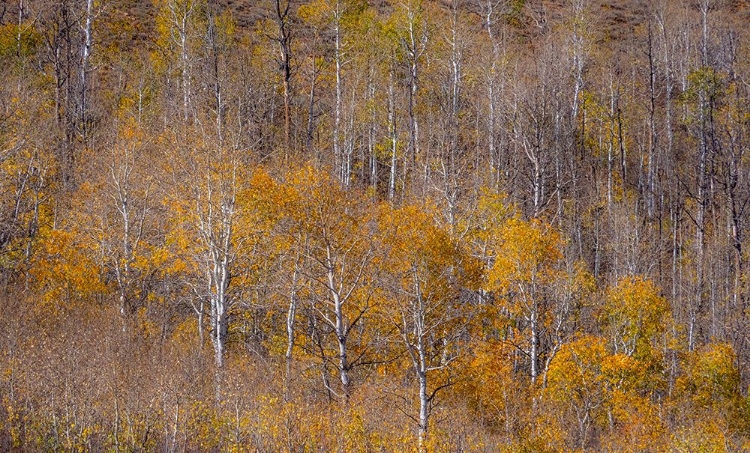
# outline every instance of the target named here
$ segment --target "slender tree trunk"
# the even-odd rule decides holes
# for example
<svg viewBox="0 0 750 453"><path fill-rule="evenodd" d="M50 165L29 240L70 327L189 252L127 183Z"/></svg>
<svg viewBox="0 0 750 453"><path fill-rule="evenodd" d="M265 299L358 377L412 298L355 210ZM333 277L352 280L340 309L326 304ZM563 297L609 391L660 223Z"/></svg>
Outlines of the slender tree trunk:
<svg viewBox="0 0 750 453"><path fill-rule="evenodd" d="M276 40L279 46L279 63L282 76L284 107L284 148L285 160L288 158L291 151L290 135L291 119L291 47L291 36L288 29L289 23L289 14L290 4L288 0L282 7L283 0L275 0L274 7L275 19L278 30L278 34Z"/></svg>
<svg viewBox="0 0 750 453"><path fill-rule="evenodd" d="M24 0L19 0L18 9L17 35L16 42L16 56L21 59L22 53L22 32L23 28L22 28L25 9Z"/></svg>
<svg viewBox="0 0 750 453"><path fill-rule="evenodd" d="M698 211L696 215L696 237L695 246L696 262L695 289L693 306L691 308L688 333L688 350L693 351L695 347L697 339L696 338L699 319L704 309L704 266L705 244L705 232L707 200L707 191L708 187L707 174L708 145L706 135L705 126L702 126L700 134L698 176L698 188L697 193ZM699 107L701 110L701 123L705 124L705 121L702 102Z"/></svg>
<svg viewBox="0 0 750 453"><path fill-rule="evenodd" d="M420 357L420 368L418 371L420 409L419 416L418 439L418 449L420 453L427 451L426 441L429 427L429 403L428 386L427 373L424 362L424 346L420 345L419 351Z"/></svg>
<svg viewBox="0 0 750 453"><path fill-rule="evenodd" d="M389 73L388 104L388 123L391 146L391 165L389 183L389 188L388 192L390 200L394 200L396 189L397 167L398 160L397 151L397 133L395 105L394 80L393 66L391 67Z"/></svg>
<svg viewBox="0 0 750 453"><path fill-rule="evenodd" d="M410 7L407 12L408 18L408 43L406 44L409 68L409 75L407 83L409 130L409 142L407 155L405 156L403 169L404 181L409 181L409 172L413 171L419 152L419 122L416 113L417 94L419 86L419 61L426 44L426 34L418 38L416 27L417 12Z"/></svg>
<svg viewBox="0 0 750 453"><path fill-rule="evenodd" d="M346 173L344 159L341 151L340 140L341 106L342 102L341 59L341 29L340 24L341 20L340 1L336 0L334 16L335 51L334 55L335 65L335 102L334 117L333 138L334 166L342 183L347 187Z"/></svg>
<svg viewBox="0 0 750 453"><path fill-rule="evenodd" d="M492 59L490 67L490 72L487 78L488 114L487 122L488 144L488 160L490 167L490 171L494 175L499 173L499 160L496 156L495 143L495 126L496 122L495 99L496 95L495 90L495 84L497 73L497 64L499 57L499 47L496 41L493 30L493 0L487 0L485 13L483 18L489 39L492 46Z"/></svg>
<svg viewBox="0 0 750 453"><path fill-rule="evenodd" d="M188 40L188 29L192 12L192 8L186 3L183 11L177 11L178 6L170 2L170 8L172 9L173 19L178 28L179 40L181 80L183 99L183 121L187 124L189 120L191 111L191 99L192 95L190 65L190 60Z"/></svg>
<svg viewBox="0 0 750 453"><path fill-rule="evenodd" d="M653 218L655 209L655 188L656 180L655 176L656 172L656 152L658 144L658 138L656 120L656 100L657 96L656 85L656 67L653 55L653 50L652 27L649 21L648 30L648 50L647 54L649 62L649 91L650 95L649 110L649 142L647 160L647 169L645 193L645 198L648 218Z"/></svg>
<svg viewBox="0 0 750 453"><path fill-rule="evenodd" d="M300 253L298 252L296 257L292 276L291 289L289 300L289 304L286 321L287 345L285 356L285 399L288 400L289 396L289 383L291 376L293 358L293 354L295 342L295 320L298 302L297 297L297 289L300 272Z"/></svg>
<svg viewBox="0 0 750 453"><path fill-rule="evenodd" d="M539 364L539 347L538 316L536 308L534 308L531 313L529 318L530 326L530 336L531 348L530 352L531 372L531 381L532 387L536 382L539 372L538 368ZM532 302L533 305L536 305L536 302Z"/></svg>
<svg viewBox="0 0 750 453"><path fill-rule="evenodd" d="M223 148L224 144L224 106L221 75L220 68L221 52L218 33L215 22L215 14L213 10L209 10L208 36L213 82L213 91L215 112L215 122L219 148Z"/></svg>
<svg viewBox="0 0 750 453"><path fill-rule="evenodd" d="M86 0L86 10L84 30L84 41L81 58L80 81L81 81L80 94L80 111L81 131L85 142L88 137L88 84L89 62L92 46L92 31L93 9L93 0Z"/></svg>
<svg viewBox="0 0 750 453"><path fill-rule="evenodd" d="M327 272L326 276L330 294L333 301L333 305L335 322L334 329L338 346L339 375L343 391L343 396L345 404L349 402L350 388L349 367L347 346L348 334L348 329L343 308L345 302L337 288L334 271L330 247L327 250L327 256L326 260Z"/></svg>
<svg viewBox="0 0 750 453"><path fill-rule="evenodd" d="M308 111L307 128L305 149L307 150L308 154L312 154L315 123L315 104L316 90L318 71L315 56L312 59L312 73L310 85L310 90L308 100Z"/></svg>
<svg viewBox="0 0 750 453"><path fill-rule="evenodd" d="M378 161L375 150L376 138L376 123L375 93L374 72L374 68L370 67L368 82L368 101L371 106L370 111L370 123L368 129L368 146L370 187L376 192L378 188Z"/></svg>

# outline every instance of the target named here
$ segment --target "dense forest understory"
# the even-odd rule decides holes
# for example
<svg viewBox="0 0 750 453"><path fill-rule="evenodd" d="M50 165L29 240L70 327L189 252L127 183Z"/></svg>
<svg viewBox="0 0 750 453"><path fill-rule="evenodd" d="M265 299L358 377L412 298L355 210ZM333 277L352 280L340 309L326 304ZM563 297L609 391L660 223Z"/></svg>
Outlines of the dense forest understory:
<svg viewBox="0 0 750 453"><path fill-rule="evenodd" d="M0 451L491 452L750 452L750 3L740 0L5 0L0 9Z"/></svg>

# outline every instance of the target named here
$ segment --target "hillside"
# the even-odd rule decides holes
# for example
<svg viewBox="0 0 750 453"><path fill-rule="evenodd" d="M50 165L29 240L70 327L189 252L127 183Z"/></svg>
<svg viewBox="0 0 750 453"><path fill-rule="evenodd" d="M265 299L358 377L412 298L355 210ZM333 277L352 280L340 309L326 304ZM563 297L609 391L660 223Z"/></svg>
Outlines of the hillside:
<svg viewBox="0 0 750 453"><path fill-rule="evenodd" d="M0 350L0 451L175 451L658 452L750 450L750 154L750 1L330 0L102 0L22 0L0 4Z"/></svg>

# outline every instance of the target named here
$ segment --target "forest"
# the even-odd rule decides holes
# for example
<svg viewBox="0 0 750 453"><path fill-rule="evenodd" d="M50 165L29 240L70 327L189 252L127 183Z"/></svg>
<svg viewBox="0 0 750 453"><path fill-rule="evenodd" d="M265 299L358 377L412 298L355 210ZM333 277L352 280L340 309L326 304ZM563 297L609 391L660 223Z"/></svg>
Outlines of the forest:
<svg viewBox="0 0 750 453"><path fill-rule="evenodd" d="M3 0L0 11L0 450L26 452L750 452L750 1L740 0Z"/></svg>

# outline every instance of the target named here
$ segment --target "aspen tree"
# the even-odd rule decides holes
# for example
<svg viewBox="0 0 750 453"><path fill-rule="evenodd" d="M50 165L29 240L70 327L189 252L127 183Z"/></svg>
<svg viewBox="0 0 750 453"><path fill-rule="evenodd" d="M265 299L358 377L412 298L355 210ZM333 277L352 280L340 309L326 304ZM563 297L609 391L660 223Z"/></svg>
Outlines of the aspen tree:
<svg viewBox="0 0 750 453"><path fill-rule="evenodd" d="M396 209L383 205L380 221L383 261L383 275L390 300L383 314L397 330L403 348L416 380L416 397L418 401L418 415L410 416L417 424L417 447L420 452L426 451L431 414L440 392L454 384L453 365L462 357L461 338L473 313L473 308L461 296L461 289L476 284L477 275L473 260L464 255L447 233L438 226L431 217L431 210L412 205Z"/></svg>

